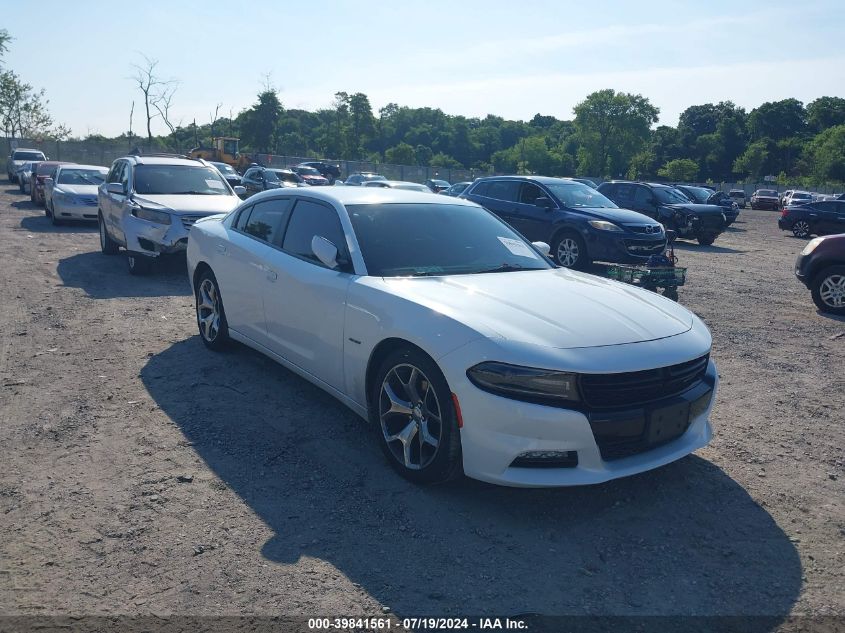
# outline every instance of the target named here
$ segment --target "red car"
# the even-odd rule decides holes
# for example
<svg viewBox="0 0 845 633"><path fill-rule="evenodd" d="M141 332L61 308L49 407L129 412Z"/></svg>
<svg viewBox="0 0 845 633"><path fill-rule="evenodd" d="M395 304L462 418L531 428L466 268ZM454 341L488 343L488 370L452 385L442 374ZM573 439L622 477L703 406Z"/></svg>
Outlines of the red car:
<svg viewBox="0 0 845 633"><path fill-rule="evenodd" d="M778 194L777 190L769 189L759 189L752 194L750 202L752 210L761 209L765 209L778 210L780 207Z"/></svg>
<svg viewBox="0 0 845 633"><path fill-rule="evenodd" d="M839 315L845 315L845 233L815 238L808 243L797 258L795 269L796 277L810 289L814 303L821 311Z"/></svg>
<svg viewBox="0 0 845 633"><path fill-rule="evenodd" d="M291 168L291 170L300 176L308 185L317 186L324 186L330 184L329 180L322 175L316 168L305 165L299 165Z"/></svg>
<svg viewBox="0 0 845 633"><path fill-rule="evenodd" d="M54 177L58 166L73 163L58 161L41 161L38 165L31 177L30 190L31 201L38 206L45 206L44 183L45 179Z"/></svg>

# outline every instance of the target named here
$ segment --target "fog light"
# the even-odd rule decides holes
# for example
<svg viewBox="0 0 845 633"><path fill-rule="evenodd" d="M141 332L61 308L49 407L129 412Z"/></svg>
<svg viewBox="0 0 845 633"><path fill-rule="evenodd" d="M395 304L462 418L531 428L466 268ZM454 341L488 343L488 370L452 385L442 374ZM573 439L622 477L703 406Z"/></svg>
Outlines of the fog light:
<svg viewBox="0 0 845 633"><path fill-rule="evenodd" d="M577 451L529 451L521 454L511 463L511 467L528 468L572 468L578 466L578 456Z"/></svg>

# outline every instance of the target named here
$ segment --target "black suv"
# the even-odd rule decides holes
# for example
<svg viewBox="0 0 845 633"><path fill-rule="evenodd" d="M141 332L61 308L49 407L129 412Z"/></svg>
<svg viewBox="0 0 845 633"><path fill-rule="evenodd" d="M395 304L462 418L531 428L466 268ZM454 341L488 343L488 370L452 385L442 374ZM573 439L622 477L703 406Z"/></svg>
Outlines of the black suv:
<svg viewBox="0 0 845 633"><path fill-rule="evenodd" d="M716 205L692 203L686 196L672 186L651 183L624 181L608 181L599 185L598 190L618 205L638 211L660 222L667 229L674 230L680 238L695 239L702 245L711 245L726 226L726 220L721 207Z"/></svg>
<svg viewBox="0 0 845 633"><path fill-rule="evenodd" d="M593 261L621 263L638 263L646 261L651 255L662 253L666 245L666 235L660 224L641 214L626 209L622 209L597 191L579 182L557 178L533 176L484 177L473 182L459 197L468 199L481 205L501 218L530 241L543 241L551 244L551 254L555 261L564 267L584 269Z"/></svg>

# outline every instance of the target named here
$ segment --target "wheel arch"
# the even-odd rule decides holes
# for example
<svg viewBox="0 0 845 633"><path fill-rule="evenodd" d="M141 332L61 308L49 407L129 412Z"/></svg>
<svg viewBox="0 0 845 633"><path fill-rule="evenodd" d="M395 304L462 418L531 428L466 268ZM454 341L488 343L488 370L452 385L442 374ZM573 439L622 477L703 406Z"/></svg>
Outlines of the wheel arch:
<svg viewBox="0 0 845 633"><path fill-rule="evenodd" d="M192 278L192 290L196 293L198 283L200 278L206 271L211 272L212 276L214 275L213 271L211 267L208 263L204 261L199 261L194 270Z"/></svg>
<svg viewBox="0 0 845 633"><path fill-rule="evenodd" d="M371 411L371 395L373 384L376 378L376 374L381 364L387 356L398 349L405 347L410 347L429 357L436 365L437 363L433 356L424 349L409 340L399 337L389 337L379 342L373 349L368 360L365 375L365 395L368 412Z"/></svg>

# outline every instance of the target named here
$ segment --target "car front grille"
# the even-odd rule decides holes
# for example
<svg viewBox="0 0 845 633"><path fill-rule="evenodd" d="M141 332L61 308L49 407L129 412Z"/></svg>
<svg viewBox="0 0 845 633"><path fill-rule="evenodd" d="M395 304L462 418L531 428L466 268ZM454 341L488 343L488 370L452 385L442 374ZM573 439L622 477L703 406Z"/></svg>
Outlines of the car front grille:
<svg viewBox="0 0 845 633"><path fill-rule="evenodd" d="M99 200L95 197L82 197L84 198L80 198L81 203L86 206L97 206Z"/></svg>
<svg viewBox="0 0 845 633"><path fill-rule="evenodd" d="M629 253L633 255L643 256L662 253L665 248L665 244L662 240L658 242L654 242L638 240L624 240L625 246Z"/></svg>
<svg viewBox="0 0 845 633"><path fill-rule="evenodd" d="M190 229L196 221L205 216L206 215L181 215L180 218L182 224L184 228L190 230Z"/></svg>
<svg viewBox="0 0 845 633"><path fill-rule="evenodd" d="M652 225L625 225L627 229L634 233L649 234L657 235L661 234L661 225L657 224Z"/></svg>
<svg viewBox="0 0 845 633"><path fill-rule="evenodd" d="M580 379L580 389L583 400L591 409L602 409L636 406L640 406L656 400L663 399L682 393L702 380L707 369L709 356L705 355L694 360L667 367L643 371L609 374L581 374Z"/></svg>

